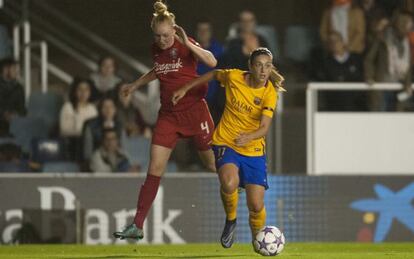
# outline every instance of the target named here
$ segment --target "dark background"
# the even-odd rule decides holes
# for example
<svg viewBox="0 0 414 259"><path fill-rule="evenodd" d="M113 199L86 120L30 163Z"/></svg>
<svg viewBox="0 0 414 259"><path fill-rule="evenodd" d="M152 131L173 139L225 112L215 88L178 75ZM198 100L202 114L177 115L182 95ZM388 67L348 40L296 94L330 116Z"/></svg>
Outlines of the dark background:
<svg viewBox="0 0 414 259"><path fill-rule="evenodd" d="M237 21L238 13L243 10L251 10L256 14L259 24L273 25L278 32L281 41L284 28L289 25L307 25L318 26L322 12L329 3L329 0L262 0L258 1L250 0L196 0L192 1L184 0L171 0L167 2L170 10L176 15L178 24L185 28L188 34L192 35L197 21L203 18L207 18L213 22L215 33L219 41L224 42L230 24ZM47 3L59 9L88 28L128 53L150 65L149 47L152 42L152 34L150 26L153 10L153 1L147 0L47 0Z"/></svg>

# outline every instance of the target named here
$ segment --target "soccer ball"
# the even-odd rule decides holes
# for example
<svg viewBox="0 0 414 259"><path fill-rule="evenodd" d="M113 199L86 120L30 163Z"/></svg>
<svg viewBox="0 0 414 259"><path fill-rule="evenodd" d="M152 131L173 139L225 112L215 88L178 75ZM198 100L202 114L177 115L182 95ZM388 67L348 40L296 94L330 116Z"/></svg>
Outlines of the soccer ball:
<svg viewBox="0 0 414 259"><path fill-rule="evenodd" d="M257 234L253 242L253 245L256 252L264 256L275 256L281 253L284 247L285 243L285 238L283 234L277 227L271 226L266 226L260 230Z"/></svg>

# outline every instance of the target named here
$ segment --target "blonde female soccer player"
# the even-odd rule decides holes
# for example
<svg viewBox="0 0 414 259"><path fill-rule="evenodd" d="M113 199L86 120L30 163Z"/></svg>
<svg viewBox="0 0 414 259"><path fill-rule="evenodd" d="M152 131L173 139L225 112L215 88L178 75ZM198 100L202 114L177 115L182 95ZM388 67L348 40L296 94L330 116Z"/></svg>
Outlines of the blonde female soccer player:
<svg viewBox="0 0 414 259"><path fill-rule="evenodd" d="M249 60L249 72L234 69L226 70L214 70L185 85L173 94L172 101L177 106L180 100L192 89L213 79L218 80L225 89L226 95L225 111L213 135L213 149L215 156L221 188L221 196L226 216L226 220L221 239L222 246L229 249L233 243L237 217L238 187L246 188L247 205L249 210L249 221L253 239L257 232L265 225L266 213L264 205L264 193L268 187L266 170L265 137L269 129L276 106L278 95L278 90L282 90L283 77L274 69L272 52L265 48L258 48L251 53Z"/></svg>
<svg viewBox="0 0 414 259"><path fill-rule="evenodd" d="M128 238L135 239L143 239L143 223L155 198L169 158L179 138L191 138L197 149L200 157L208 169L215 172L214 154L211 149L210 144L214 129L214 125L204 97L207 91L207 83L188 92L178 105L171 104L171 98L174 92L184 84L198 77L196 70L198 61L212 67L216 66L217 62L212 53L202 48L192 39L187 36L183 28L176 24L174 14L168 11L167 7L161 0L154 3L155 12L151 24L155 42L152 47L154 66L152 70L141 77L126 88L125 94L129 94L140 87L156 79L160 80L161 106L152 139L150 162L147 176L139 193L136 215L132 224L126 227L123 231L115 232L114 237L122 239Z"/></svg>

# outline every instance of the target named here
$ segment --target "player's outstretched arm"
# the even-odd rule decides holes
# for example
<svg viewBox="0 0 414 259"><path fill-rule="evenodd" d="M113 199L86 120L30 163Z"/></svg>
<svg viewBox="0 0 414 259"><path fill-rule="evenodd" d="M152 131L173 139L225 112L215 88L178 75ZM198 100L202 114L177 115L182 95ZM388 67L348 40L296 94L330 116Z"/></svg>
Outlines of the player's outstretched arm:
<svg viewBox="0 0 414 259"><path fill-rule="evenodd" d="M214 67L217 65L217 61L213 54L209 51L204 49L201 47L194 44L189 40L187 35L185 31L181 26L175 25L174 27L176 31L177 35L184 45L186 45L197 59L203 63L210 67Z"/></svg>
<svg viewBox="0 0 414 259"><path fill-rule="evenodd" d="M148 72L143 75L139 78L131 83L128 84L127 87L123 88L123 94L125 95L129 95L133 92L138 89L142 86L145 85L154 80L157 79L154 69L154 68Z"/></svg>
<svg viewBox="0 0 414 259"><path fill-rule="evenodd" d="M216 79L216 71L218 70L213 70L191 81L173 93L172 97L172 101L175 106L181 98L182 99L188 91L197 86L202 85L214 79Z"/></svg>
<svg viewBox="0 0 414 259"><path fill-rule="evenodd" d="M268 116L264 115L262 115L261 122L259 128L255 131L247 133L241 133L235 140L235 144L238 146L243 146L251 141L255 139L258 139L264 136L266 136L271 124L272 120L272 118Z"/></svg>

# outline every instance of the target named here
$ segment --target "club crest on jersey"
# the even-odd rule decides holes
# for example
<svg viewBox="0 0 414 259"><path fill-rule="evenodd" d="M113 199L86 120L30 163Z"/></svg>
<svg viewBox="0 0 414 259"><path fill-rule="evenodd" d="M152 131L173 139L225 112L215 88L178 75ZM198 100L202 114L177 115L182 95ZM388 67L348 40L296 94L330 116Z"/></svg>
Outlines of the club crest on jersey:
<svg viewBox="0 0 414 259"><path fill-rule="evenodd" d="M172 48L170 51L170 56L172 59L176 59L178 56L178 50L176 48Z"/></svg>
<svg viewBox="0 0 414 259"><path fill-rule="evenodd" d="M261 98L257 97L254 98L254 103L255 105L259 105L261 102L262 101Z"/></svg>

